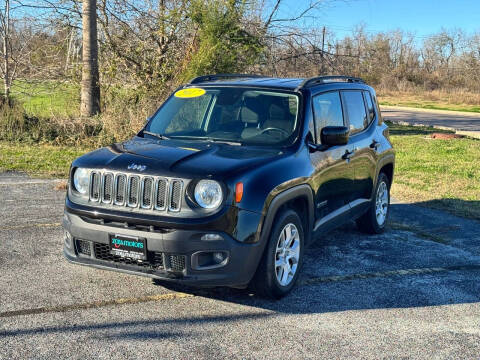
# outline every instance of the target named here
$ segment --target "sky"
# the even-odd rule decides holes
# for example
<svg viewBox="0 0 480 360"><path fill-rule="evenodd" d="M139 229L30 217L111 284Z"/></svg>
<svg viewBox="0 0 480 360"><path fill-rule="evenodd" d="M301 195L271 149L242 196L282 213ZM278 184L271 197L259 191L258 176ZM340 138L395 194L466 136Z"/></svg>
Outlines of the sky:
<svg viewBox="0 0 480 360"><path fill-rule="evenodd" d="M351 34L353 28L362 22L366 27L366 31L374 33L381 31L400 29L413 33L420 39L433 33L437 33L443 28L450 29L459 28L470 34L480 30L480 0L335 0L328 0L325 6L316 14L315 27L320 27L324 25L340 37ZM310 0L289 0L288 5L284 8L285 12L298 8L301 3L308 4Z"/></svg>

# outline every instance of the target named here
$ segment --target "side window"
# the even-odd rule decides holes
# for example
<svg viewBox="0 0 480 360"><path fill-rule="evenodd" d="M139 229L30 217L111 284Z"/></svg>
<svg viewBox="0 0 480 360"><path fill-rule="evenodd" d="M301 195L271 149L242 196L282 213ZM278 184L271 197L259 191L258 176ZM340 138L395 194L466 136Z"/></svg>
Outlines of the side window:
<svg viewBox="0 0 480 360"><path fill-rule="evenodd" d="M316 132L319 135L323 127L328 126L344 126L343 112L339 92L329 92L318 95L313 98L313 105L315 122Z"/></svg>
<svg viewBox="0 0 480 360"><path fill-rule="evenodd" d="M366 128L368 124L363 97L361 91L343 91L342 95L345 102L346 112L347 112L350 125L350 130L352 134L359 132Z"/></svg>
<svg viewBox="0 0 480 360"><path fill-rule="evenodd" d="M368 123L370 123L374 120L375 116L375 112L373 103L370 92L368 91L364 91L364 96L365 96L368 113Z"/></svg>

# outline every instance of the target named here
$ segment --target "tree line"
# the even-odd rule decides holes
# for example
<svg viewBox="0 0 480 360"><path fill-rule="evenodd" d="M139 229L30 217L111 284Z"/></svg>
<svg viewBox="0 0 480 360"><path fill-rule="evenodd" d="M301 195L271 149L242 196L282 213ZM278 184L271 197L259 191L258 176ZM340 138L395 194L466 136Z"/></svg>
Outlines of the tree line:
<svg viewBox="0 0 480 360"><path fill-rule="evenodd" d="M273 47L270 56L269 71L282 75L301 76L306 73L310 75L317 73L347 74L361 77L371 84L390 90L406 90L417 87L427 91L439 89L462 89L473 92L480 92L480 33L468 34L459 29L448 30L444 28L437 33L421 38L402 30L374 33L367 32L363 26L352 29L352 34L339 39L332 33L324 33L315 28L311 33L301 37L294 36Z"/></svg>
<svg viewBox="0 0 480 360"><path fill-rule="evenodd" d="M322 24L324 16L323 6L336 0L305 0L292 10L285 0L0 0L0 75L3 80L3 104L10 104L12 85L17 93L33 94L41 83L78 85L79 99L78 114L87 117L103 112L104 119L124 117L127 112L132 119L146 115L177 86L195 76L210 73L231 73L244 72L283 77L305 77L325 74L343 74L361 77L378 89L405 91L411 90L460 89L471 92L480 92L480 33L468 34L458 29L441 29L438 33L423 37L400 30L372 33L362 26L352 29L349 35L340 37L332 30ZM119 138L136 127L129 121L115 120L115 127L123 130L110 138ZM84 132L97 135L104 126L95 123ZM72 126L73 121L65 121L66 126Z"/></svg>

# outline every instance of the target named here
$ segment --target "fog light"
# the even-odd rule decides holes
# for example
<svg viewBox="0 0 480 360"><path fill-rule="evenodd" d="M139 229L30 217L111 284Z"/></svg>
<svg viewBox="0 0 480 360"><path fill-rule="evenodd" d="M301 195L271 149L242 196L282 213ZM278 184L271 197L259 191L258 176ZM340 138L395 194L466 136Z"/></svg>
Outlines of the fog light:
<svg viewBox="0 0 480 360"><path fill-rule="evenodd" d="M213 258L214 262L218 264L222 263L225 259L226 257L226 253L222 252L214 252L213 254Z"/></svg>
<svg viewBox="0 0 480 360"><path fill-rule="evenodd" d="M214 241L223 240L223 237L217 234L204 234L201 238L202 241Z"/></svg>
<svg viewBox="0 0 480 360"><path fill-rule="evenodd" d="M205 270L218 268L224 266L228 263L228 259L229 255L228 251L201 251L193 254L192 257L191 264L193 269L198 270Z"/></svg>

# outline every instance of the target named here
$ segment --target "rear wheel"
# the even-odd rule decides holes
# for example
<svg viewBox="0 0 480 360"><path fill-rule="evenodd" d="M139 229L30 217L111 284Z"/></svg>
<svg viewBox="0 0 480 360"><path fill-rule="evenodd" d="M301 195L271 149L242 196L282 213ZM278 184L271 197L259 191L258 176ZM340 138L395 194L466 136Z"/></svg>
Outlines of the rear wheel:
<svg viewBox="0 0 480 360"><path fill-rule="evenodd" d="M356 220L357 225L359 229L367 233L374 234L379 234L383 232L388 219L390 203L390 186L388 178L384 173L380 173L378 179L375 189L375 195L373 203L367 212L362 216Z"/></svg>
<svg viewBox="0 0 480 360"><path fill-rule="evenodd" d="M304 236L304 232L300 218L294 210L286 210L278 214L274 223L271 234L262 259L260 263L251 285L256 293L262 296L279 299L289 293L296 283L303 260Z"/></svg>

